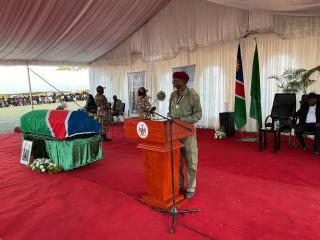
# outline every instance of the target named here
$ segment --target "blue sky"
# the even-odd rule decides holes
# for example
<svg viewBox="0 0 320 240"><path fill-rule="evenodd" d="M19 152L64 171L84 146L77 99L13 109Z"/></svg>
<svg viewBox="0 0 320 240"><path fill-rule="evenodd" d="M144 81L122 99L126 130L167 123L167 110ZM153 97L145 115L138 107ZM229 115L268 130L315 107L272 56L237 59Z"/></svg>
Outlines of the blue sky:
<svg viewBox="0 0 320 240"><path fill-rule="evenodd" d="M62 91L66 91L79 90L89 89L89 77L88 70L78 71L56 71L57 67L30 66L30 68L57 88ZM8 94L9 93L16 93L27 92L29 91L27 70L26 66L0 66L0 93ZM36 92L41 91L54 91L54 89L39 78L37 76L30 72L31 83L32 87L32 91Z"/></svg>

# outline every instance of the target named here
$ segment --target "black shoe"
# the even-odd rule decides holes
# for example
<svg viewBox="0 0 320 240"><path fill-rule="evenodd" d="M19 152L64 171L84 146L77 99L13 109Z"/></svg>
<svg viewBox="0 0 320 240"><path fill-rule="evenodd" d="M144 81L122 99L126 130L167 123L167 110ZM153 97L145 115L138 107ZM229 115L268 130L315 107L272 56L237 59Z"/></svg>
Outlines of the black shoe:
<svg viewBox="0 0 320 240"><path fill-rule="evenodd" d="M103 138L103 142L108 142L112 141L112 139L105 136Z"/></svg>
<svg viewBox="0 0 320 240"><path fill-rule="evenodd" d="M190 199L194 197L195 193L196 192L186 192L185 197L187 198L185 199Z"/></svg>
<svg viewBox="0 0 320 240"><path fill-rule="evenodd" d="M308 151L308 148L305 144L303 147L304 151Z"/></svg>
<svg viewBox="0 0 320 240"><path fill-rule="evenodd" d="M101 134L102 140L103 142L112 141L112 139L107 137L105 134Z"/></svg>
<svg viewBox="0 0 320 240"><path fill-rule="evenodd" d="M319 156L319 152L315 150L313 150L312 153L314 156Z"/></svg>

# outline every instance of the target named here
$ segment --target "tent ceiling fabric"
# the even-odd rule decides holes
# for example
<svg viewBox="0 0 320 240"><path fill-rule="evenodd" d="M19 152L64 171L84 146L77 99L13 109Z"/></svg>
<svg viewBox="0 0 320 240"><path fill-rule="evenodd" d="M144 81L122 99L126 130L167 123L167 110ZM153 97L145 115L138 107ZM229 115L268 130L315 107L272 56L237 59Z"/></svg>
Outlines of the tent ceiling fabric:
<svg viewBox="0 0 320 240"><path fill-rule="evenodd" d="M125 66L129 65L137 59L141 58L146 62L152 62L174 58L181 50L186 50L192 51L198 47L221 43L228 41L238 40L251 34L275 34L284 39L299 38L320 35L320 16L290 16L274 14L267 11L257 10L246 10L222 5L205 0L172 0L146 24L115 48L92 63L95 64L107 64L115 66ZM251 2L249 1L240 1L243 2Z"/></svg>
<svg viewBox="0 0 320 240"><path fill-rule="evenodd" d="M214 3L232 7L248 10L258 10L269 11L275 13L286 15L309 16L320 16L320 0L269 0L265 1L259 0L247 0L243 1L235 0L206 0Z"/></svg>
<svg viewBox="0 0 320 240"><path fill-rule="evenodd" d="M112 49L138 29L163 7L170 1L168 0L68 0L23 0L19 1L5 0L0 0L0 62L7 62L18 63L19 61L42 62L88 63L96 59Z"/></svg>

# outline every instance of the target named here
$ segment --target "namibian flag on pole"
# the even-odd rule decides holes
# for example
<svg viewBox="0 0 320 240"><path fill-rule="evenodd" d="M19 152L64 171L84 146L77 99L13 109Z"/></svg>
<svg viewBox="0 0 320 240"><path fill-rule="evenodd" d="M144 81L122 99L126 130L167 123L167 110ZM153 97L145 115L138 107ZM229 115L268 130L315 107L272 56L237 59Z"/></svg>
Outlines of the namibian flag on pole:
<svg viewBox="0 0 320 240"><path fill-rule="evenodd" d="M235 93L235 97L234 114L235 124L238 129L240 129L244 127L247 121L246 116L246 109L245 94L244 85L243 74L242 63L240 45L239 43L237 55L236 74Z"/></svg>
<svg viewBox="0 0 320 240"><path fill-rule="evenodd" d="M257 120L257 125L258 129L257 130L262 127L262 122L261 103L261 99L260 82L259 61L257 44L256 44L252 69L252 73L251 92L251 96L250 113L250 117Z"/></svg>

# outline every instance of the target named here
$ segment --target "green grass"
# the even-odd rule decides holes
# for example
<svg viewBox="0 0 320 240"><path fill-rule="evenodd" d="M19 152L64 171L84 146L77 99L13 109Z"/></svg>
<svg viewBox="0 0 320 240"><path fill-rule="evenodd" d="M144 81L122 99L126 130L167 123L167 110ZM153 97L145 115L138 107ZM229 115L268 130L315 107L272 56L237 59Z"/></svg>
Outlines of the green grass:
<svg viewBox="0 0 320 240"><path fill-rule="evenodd" d="M30 111L31 111L31 106L18 106L16 107L12 107L0 108L0 133L4 133L9 132L13 130L15 126L19 126L20 124L20 117L24 114ZM48 104L34 105L34 110L41 109L46 109L51 110L56 109L56 107L60 104L58 103L51 103L53 104ZM67 105L67 110L74 110L80 108L76 104L72 102L68 102ZM81 106L85 106L85 101L81 102L76 102Z"/></svg>

